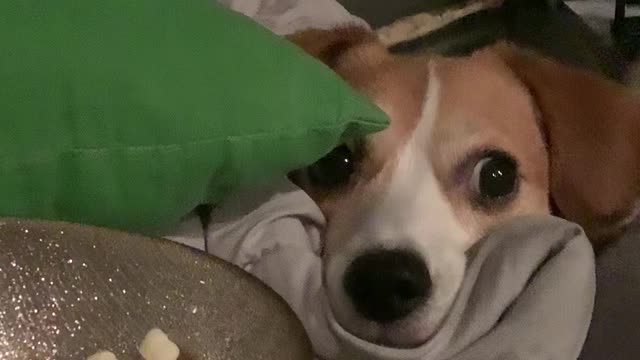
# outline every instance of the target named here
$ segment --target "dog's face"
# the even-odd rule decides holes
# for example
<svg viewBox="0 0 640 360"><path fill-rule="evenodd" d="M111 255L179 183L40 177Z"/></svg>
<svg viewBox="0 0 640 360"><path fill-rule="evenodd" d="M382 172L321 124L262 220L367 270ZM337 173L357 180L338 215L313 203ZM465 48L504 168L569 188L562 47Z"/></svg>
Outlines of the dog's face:
<svg viewBox="0 0 640 360"><path fill-rule="evenodd" d="M291 36L293 41L330 66L355 88L368 96L390 116L391 124L386 130L350 144L341 145L315 164L294 174L293 178L317 203L327 218L325 253L325 283L335 317L347 330L367 340L391 346L408 347L423 343L438 328L455 297L465 272L466 252L493 227L519 215L549 213L550 175L551 163L539 106L529 86L514 72L508 47L487 49L465 58L417 57L393 57L368 33L354 28L330 31L311 31Z"/></svg>

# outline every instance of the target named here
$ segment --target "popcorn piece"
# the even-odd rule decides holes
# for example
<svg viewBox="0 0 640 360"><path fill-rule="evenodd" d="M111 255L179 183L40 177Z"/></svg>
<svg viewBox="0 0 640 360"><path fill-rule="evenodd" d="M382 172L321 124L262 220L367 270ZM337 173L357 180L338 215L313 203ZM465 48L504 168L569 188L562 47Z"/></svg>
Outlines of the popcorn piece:
<svg viewBox="0 0 640 360"><path fill-rule="evenodd" d="M87 360L117 360L116 356L112 353L108 351L100 351L95 354L88 357Z"/></svg>
<svg viewBox="0 0 640 360"><path fill-rule="evenodd" d="M179 349L176 344L172 342L164 332L158 328L154 328L148 332L140 345L139 350L140 353L145 360L177 360L179 353Z"/></svg>
<svg viewBox="0 0 640 360"><path fill-rule="evenodd" d="M139 352L145 360L177 360L179 355L179 349L175 343L173 343L163 331L157 328L152 328L146 335L139 347ZM117 360L114 354L108 351L100 351L95 354L90 356L85 360Z"/></svg>

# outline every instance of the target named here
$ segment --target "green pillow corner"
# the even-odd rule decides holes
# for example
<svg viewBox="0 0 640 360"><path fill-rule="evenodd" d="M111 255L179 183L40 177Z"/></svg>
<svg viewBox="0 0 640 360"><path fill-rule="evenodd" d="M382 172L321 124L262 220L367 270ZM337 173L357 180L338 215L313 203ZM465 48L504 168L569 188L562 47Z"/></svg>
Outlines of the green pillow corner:
<svg viewBox="0 0 640 360"><path fill-rule="evenodd" d="M0 2L0 105L0 216L62 220L148 233L174 223L199 203L223 201L225 195L241 186L266 182L314 161L345 140L381 130L389 123L385 114L322 65L291 44L248 19L207 0L181 2L170 0L114 0L103 2L25 0Z"/></svg>

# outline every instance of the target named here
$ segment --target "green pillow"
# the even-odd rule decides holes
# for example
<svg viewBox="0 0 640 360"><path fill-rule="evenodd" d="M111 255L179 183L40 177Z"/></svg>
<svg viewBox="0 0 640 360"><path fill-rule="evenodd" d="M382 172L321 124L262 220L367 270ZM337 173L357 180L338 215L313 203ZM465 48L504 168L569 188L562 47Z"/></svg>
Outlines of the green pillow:
<svg viewBox="0 0 640 360"><path fill-rule="evenodd" d="M211 0L119 0L97 1L59 0L0 0L0 216L58 219L146 232L176 222L199 203L221 201L231 190L283 176L289 170L313 162L342 141L382 129L388 121L384 113L357 94L328 69L292 45L244 17L223 8Z"/></svg>

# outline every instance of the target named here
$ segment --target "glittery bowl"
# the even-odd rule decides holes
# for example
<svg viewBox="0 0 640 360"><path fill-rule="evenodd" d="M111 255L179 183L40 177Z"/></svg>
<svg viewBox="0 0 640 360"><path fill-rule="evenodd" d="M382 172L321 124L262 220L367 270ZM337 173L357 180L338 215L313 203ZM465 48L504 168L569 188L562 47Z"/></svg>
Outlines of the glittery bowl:
<svg viewBox="0 0 640 360"><path fill-rule="evenodd" d="M140 359L136 347L149 329L160 327L181 349L181 359L273 359L286 360L311 359L311 347L300 323L282 300L269 289L240 270L215 258L172 242L98 228L64 223L0 219L0 360L51 359L83 359L99 350L105 349L113 352L121 359Z"/></svg>

